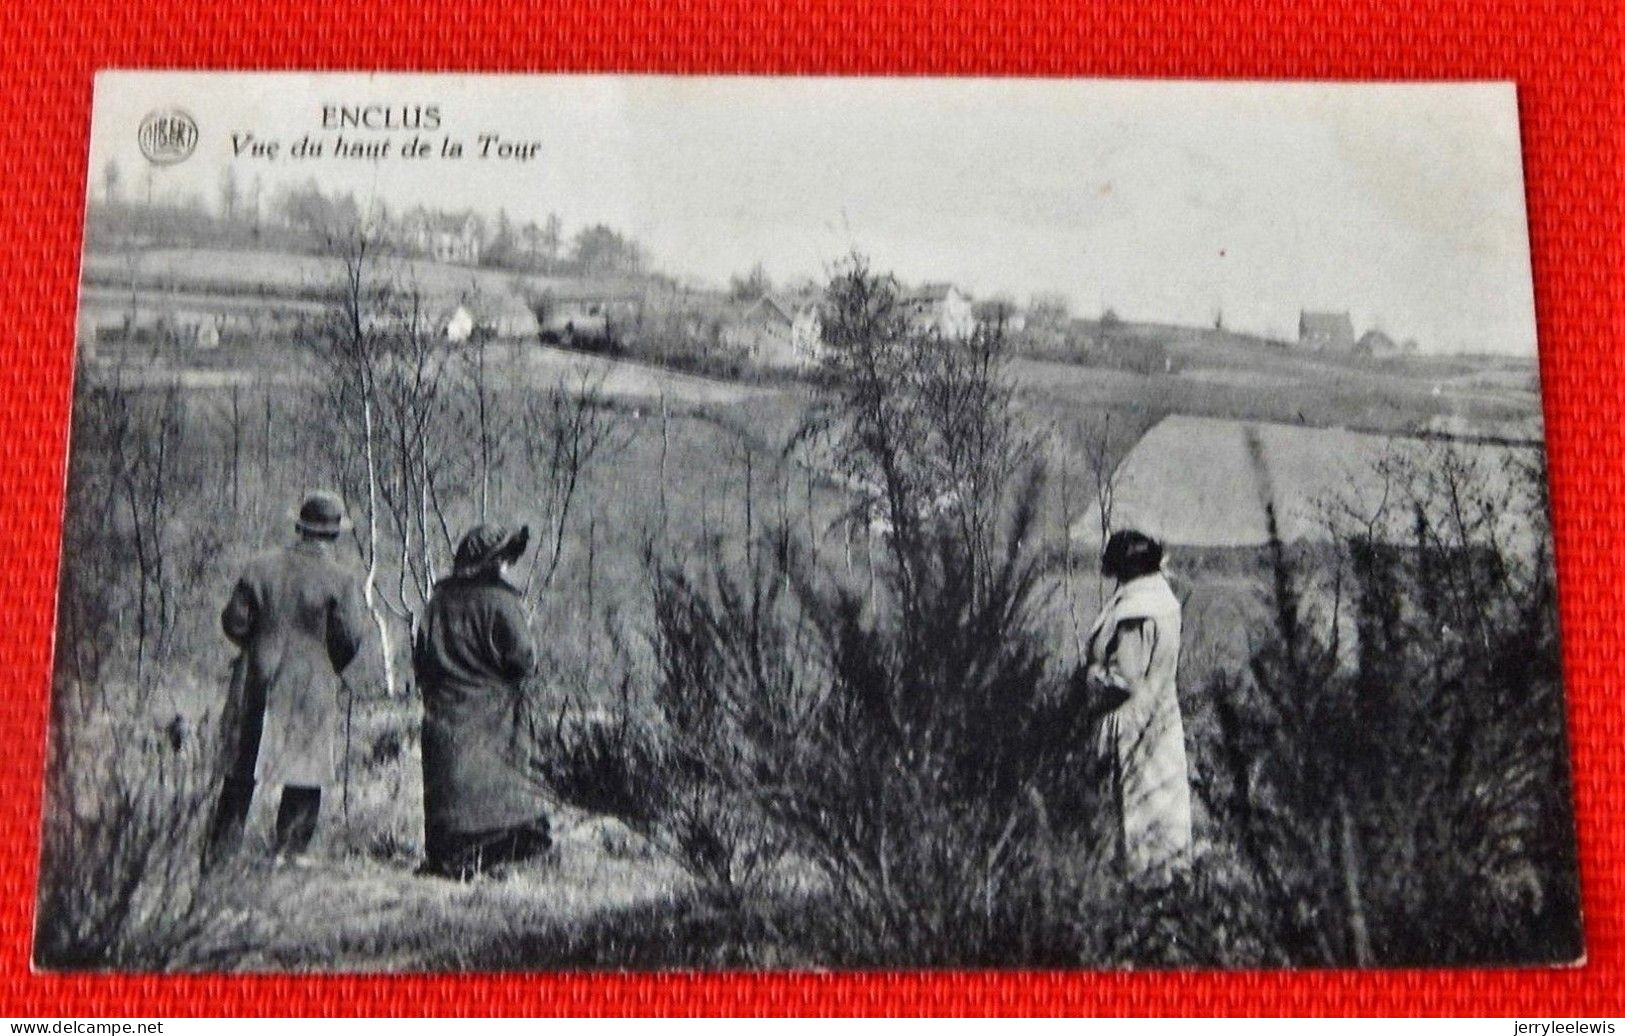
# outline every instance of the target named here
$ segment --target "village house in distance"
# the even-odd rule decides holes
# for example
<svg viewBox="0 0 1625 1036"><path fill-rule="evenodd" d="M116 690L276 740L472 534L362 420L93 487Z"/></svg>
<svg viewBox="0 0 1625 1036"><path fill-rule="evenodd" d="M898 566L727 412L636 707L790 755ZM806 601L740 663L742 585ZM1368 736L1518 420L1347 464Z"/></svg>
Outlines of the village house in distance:
<svg viewBox="0 0 1625 1036"><path fill-rule="evenodd" d="M1348 311L1332 312L1303 310L1300 314L1298 338L1298 347L1308 351L1380 358L1416 354L1420 349L1415 339L1407 339L1401 344L1379 329L1370 329L1356 339L1352 320Z"/></svg>
<svg viewBox="0 0 1625 1036"><path fill-rule="evenodd" d="M775 367L796 367L811 364L820 354L822 328L817 306L818 300L811 292L796 296L768 294L745 306L742 312L732 314L723 331L723 339L730 346L741 349L757 363Z"/></svg>
<svg viewBox="0 0 1625 1036"><path fill-rule="evenodd" d="M962 338L968 336L975 327L976 319L973 312L971 298L956 286L945 282L931 282L902 298L911 329L917 332L934 332L945 338Z"/></svg>
<svg viewBox="0 0 1625 1036"><path fill-rule="evenodd" d="M479 264L485 236L482 221L472 211L461 214L431 213L419 205L408 212L390 234L396 247L406 252L422 256L432 256L437 262L475 266Z"/></svg>
<svg viewBox="0 0 1625 1036"><path fill-rule="evenodd" d="M457 343L480 337L624 356L701 373L734 377L751 370L794 373L817 365L822 345L822 285L815 279L775 286L758 269L727 288L694 285L649 268L640 243L600 223L565 230L561 216L522 220L469 208L440 210L423 205L367 211L349 194L324 194L314 183L277 189L224 180L214 210L200 198L138 200L121 188L117 169L107 169L101 197L90 203L80 340L88 357L104 346L207 353L223 348L258 350L289 345L328 307L332 257L322 254L323 228L351 221L369 227L385 256L414 265L413 283L423 292L422 327ZM999 326L1016 352L1149 374L1172 375L1207 348L1224 348L1236 336L1220 323L1210 329L1125 321L1106 306L1099 317L1072 314L1052 296L1036 296L1024 305L1003 294L979 299L960 285L942 279L902 285L896 301L911 332L952 339L968 337L980 322ZM1348 310L1302 309L1295 343L1256 338L1257 343L1354 361L1402 358L1419 352L1414 338L1401 341L1376 326L1359 333Z"/></svg>
<svg viewBox="0 0 1625 1036"><path fill-rule="evenodd" d="M1299 343L1301 347L1312 351L1333 352L1350 352L1355 344L1354 328L1348 312L1318 312L1305 310L1301 312L1299 323Z"/></svg>

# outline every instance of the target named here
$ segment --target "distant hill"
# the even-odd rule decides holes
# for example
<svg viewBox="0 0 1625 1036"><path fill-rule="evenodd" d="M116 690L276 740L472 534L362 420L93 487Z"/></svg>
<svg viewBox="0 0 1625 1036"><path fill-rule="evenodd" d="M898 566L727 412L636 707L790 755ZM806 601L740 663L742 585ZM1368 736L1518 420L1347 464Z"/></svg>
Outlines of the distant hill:
<svg viewBox="0 0 1625 1036"><path fill-rule="evenodd" d="M127 253L91 251L84 255L81 281L89 287L136 288L206 295L251 296L319 301L330 296L332 286L342 281L343 266L337 258L282 252L209 249L158 249ZM647 278L569 278L439 263L431 260L386 256L378 258L378 271L391 271L435 298L453 298L473 292L490 297L552 293L631 291L651 283Z"/></svg>
<svg viewBox="0 0 1625 1036"><path fill-rule="evenodd" d="M1292 344L1277 339L1220 328L1201 327L1146 321L1121 321L1104 323L1097 319L1079 319L1074 322L1086 333L1098 335L1104 326L1114 335L1136 340L1154 341L1177 350L1196 349L1208 352L1237 348L1252 350L1270 349L1283 350L1290 348Z"/></svg>
<svg viewBox="0 0 1625 1036"><path fill-rule="evenodd" d="M1305 350L1295 342L1225 329L1143 321L1106 321L1078 318L1070 322L1065 338L1086 347L1105 341L1118 351L1138 349L1171 360L1170 370L1215 369L1239 369L1263 373L1299 375L1318 369L1328 371L1384 371L1436 378L1484 378L1489 371L1498 371L1507 384L1526 384L1539 367L1535 357L1419 354L1374 357L1367 355ZM1040 358L1089 364L1086 354L1070 359L1067 354L1078 350L1052 342L1033 353Z"/></svg>

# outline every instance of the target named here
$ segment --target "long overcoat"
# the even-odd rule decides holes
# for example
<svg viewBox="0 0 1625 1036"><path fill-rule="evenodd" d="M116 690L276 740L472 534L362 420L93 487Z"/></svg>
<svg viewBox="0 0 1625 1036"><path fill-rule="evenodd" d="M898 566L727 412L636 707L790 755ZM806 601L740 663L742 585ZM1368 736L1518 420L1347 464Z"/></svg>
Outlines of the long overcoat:
<svg viewBox="0 0 1625 1036"><path fill-rule="evenodd" d="M451 834L482 834L533 822L545 814L547 804L542 783L530 764L535 751L521 682L537 670L536 648L519 594L492 569L470 575L456 575L440 582L432 595L414 645L414 671L423 700L422 760L426 827Z"/></svg>
<svg viewBox="0 0 1625 1036"><path fill-rule="evenodd" d="M226 710L237 717L237 729L228 731L227 775L260 783L318 787L335 781L341 672L355 659L363 641L366 611L359 579L333 559L331 546L323 541L303 540L292 546L260 557L246 567L221 616L223 631L241 650L232 692L243 697ZM259 738L242 736L263 717Z"/></svg>
<svg viewBox="0 0 1625 1036"><path fill-rule="evenodd" d="M1105 689L1123 696L1122 703L1102 717L1095 744L1106 766L1106 800L1112 831L1129 873L1141 874L1176 862L1191 845L1190 791L1183 729L1176 684L1182 630L1181 607L1165 577L1159 571L1124 582L1107 602L1089 634L1089 676Z"/></svg>

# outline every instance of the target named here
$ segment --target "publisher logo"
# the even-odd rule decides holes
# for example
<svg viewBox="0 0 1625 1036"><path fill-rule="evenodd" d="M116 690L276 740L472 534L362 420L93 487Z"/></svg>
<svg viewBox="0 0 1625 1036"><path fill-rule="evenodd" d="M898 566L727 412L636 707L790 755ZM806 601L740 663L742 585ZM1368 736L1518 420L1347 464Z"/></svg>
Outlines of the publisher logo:
<svg viewBox="0 0 1625 1036"><path fill-rule="evenodd" d="M198 141L199 131L196 122L190 114L178 108L154 110L142 120L138 132L138 144L143 155L153 164L162 166L173 165L183 161L192 154Z"/></svg>

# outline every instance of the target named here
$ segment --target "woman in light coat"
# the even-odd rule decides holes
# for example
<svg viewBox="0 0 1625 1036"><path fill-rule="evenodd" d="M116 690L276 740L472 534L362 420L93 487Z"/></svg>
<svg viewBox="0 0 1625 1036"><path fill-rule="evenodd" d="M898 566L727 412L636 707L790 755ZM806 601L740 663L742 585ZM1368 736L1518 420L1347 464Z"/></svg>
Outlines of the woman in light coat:
<svg viewBox="0 0 1625 1036"><path fill-rule="evenodd" d="M1161 571L1161 546L1138 531L1124 530L1110 536L1102 556L1102 573L1118 583L1092 628L1087 642L1086 680L1102 714L1095 743L1102 763L1104 820L1121 866L1133 877L1164 873L1183 858L1191 844L1190 791L1183 731L1176 686L1181 637L1181 606Z"/></svg>

